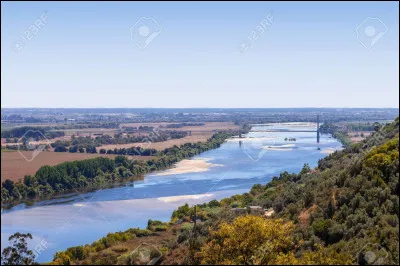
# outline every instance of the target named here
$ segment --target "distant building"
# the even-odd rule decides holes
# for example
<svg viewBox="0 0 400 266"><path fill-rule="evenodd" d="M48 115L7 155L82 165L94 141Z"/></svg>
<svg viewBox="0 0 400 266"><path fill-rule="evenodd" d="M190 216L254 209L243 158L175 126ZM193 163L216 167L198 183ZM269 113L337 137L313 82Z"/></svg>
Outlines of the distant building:
<svg viewBox="0 0 400 266"><path fill-rule="evenodd" d="M65 120L67 124L71 124L75 122L75 119L71 118L69 118Z"/></svg>
<svg viewBox="0 0 400 266"><path fill-rule="evenodd" d="M264 209L260 206L249 206L248 208L248 212L253 215L263 215L264 213Z"/></svg>
<svg viewBox="0 0 400 266"><path fill-rule="evenodd" d="M248 214L255 215L263 215L264 213L264 209L260 206L249 206L246 208L234 208L230 209L233 210L231 211L238 215Z"/></svg>
<svg viewBox="0 0 400 266"><path fill-rule="evenodd" d="M241 214L245 214L247 213L247 209L245 208L232 208L232 210L235 214L239 215Z"/></svg>

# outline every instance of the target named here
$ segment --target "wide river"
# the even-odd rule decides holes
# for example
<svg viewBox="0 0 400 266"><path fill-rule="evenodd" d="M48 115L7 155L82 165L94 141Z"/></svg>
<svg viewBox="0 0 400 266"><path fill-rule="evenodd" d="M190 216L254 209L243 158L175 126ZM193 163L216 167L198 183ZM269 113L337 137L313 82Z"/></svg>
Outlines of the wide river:
<svg viewBox="0 0 400 266"><path fill-rule="evenodd" d="M283 171L298 172L306 162L312 167L316 166L318 161L329 153L341 149L341 144L329 135L321 135L320 144L317 143L316 132L306 132L316 130L316 125L309 123L289 123L281 124L255 125L249 133L240 139L236 138L229 139L217 149L205 152L193 158L193 172L189 166L146 175L143 181L137 181L133 185L117 188L104 189L94 192L70 196L65 198L43 201L28 207L22 204L8 210L2 210L1 219L1 244L2 248L8 245L8 237L15 232L29 232L34 236L30 244L32 249L46 243L37 258L39 262L50 261L56 251L64 250L68 247L91 243L109 233L124 230L133 227L146 227L148 219L169 221L173 210L187 202L191 204L207 202L213 199L220 199L248 191L255 184L265 184ZM288 140L295 137L295 141Z"/></svg>

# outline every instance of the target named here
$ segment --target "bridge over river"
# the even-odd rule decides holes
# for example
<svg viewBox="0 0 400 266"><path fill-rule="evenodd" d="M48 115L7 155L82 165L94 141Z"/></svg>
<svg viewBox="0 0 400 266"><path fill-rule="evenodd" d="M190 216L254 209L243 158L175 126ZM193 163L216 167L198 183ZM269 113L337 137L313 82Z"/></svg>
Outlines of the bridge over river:
<svg viewBox="0 0 400 266"><path fill-rule="evenodd" d="M250 130L253 132L318 132L318 130L293 130L277 129L269 129L267 130Z"/></svg>
<svg viewBox="0 0 400 266"><path fill-rule="evenodd" d="M319 143L320 139L320 123L319 116L318 114L316 121L316 125L315 129L303 129L305 128L299 129L289 129L281 128L283 129L278 128L262 129L253 129L250 131L255 132L315 132L317 136L317 143ZM264 125L260 125L258 126L262 126Z"/></svg>

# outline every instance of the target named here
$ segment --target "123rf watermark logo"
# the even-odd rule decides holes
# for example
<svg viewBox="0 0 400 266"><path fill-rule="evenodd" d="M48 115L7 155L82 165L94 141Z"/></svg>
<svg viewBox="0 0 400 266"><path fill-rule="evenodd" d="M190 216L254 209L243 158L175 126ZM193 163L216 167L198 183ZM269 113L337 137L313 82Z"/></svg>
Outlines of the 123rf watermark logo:
<svg viewBox="0 0 400 266"><path fill-rule="evenodd" d="M240 52L243 53L249 49L265 32L272 24L273 22L273 15L272 13L268 13L260 22L249 34L245 40L240 45Z"/></svg>
<svg viewBox="0 0 400 266"><path fill-rule="evenodd" d="M357 39L365 48L370 49L375 46L382 37L387 33L388 29L388 27L379 18L375 17L367 17L363 22L358 25L356 29Z"/></svg>
<svg viewBox="0 0 400 266"><path fill-rule="evenodd" d="M47 250L48 246L47 238L45 235L45 237L41 239L39 243L36 244L33 250L33 254L34 254L36 260L38 259L41 254Z"/></svg>
<svg viewBox="0 0 400 266"><path fill-rule="evenodd" d="M147 17L142 17L130 28L131 34L131 38L137 45L140 49L144 49L145 48L161 33L162 29L160 25L155 19Z"/></svg>
<svg viewBox="0 0 400 266"><path fill-rule="evenodd" d="M163 254L162 253L157 247L151 244L145 243L141 243L138 247L129 254L124 257L121 259L123 264L128 265L154 265L161 259Z"/></svg>
<svg viewBox="0 0 400 266"><path fill-rule="evenodd" d="M356 258L357 264L362 265L387 265L388 263L388 257L389 255L385 248L384 248L380 245L376 243L368 243L357 253L357 257Z"/></svg>
<svg viewBox="0 0 400 266"><path fill-rule="evenodd" d="M31 41L41 32L43 28L47 25L48 19L47 11L43 13L29 26L26 29L20 36L18 40L14 41L12 47L15 52L21 52L27 44L27 43Z"/></svg>
<svg viewBox="0 0 400 266"><path fill-rule="evenodd" d="M38 155L48 147L50 146L50 142L41 131L33 130L29 130L19 139L18 150L19 153L26 161L30 162L34 160Z"/></svg>
<svg viewBox="0 0 400 266"><path fill-rule="evenodd" d="M272 137L266 138L250 137L239 141L240 145L243 152L247 155L249 159L255 162L259 161L264 155L276 145L276 139Z"/></svg>

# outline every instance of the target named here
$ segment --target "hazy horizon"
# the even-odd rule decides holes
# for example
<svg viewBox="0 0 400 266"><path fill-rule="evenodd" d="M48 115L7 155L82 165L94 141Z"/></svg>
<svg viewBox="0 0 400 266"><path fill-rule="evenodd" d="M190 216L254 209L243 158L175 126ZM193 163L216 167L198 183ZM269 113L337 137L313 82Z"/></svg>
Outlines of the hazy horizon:
<svg viewBox="0 0 400 266"><path fill-rule="evenodd" d="M399 108L399 21L398 2L329 2L325 3L265 2L193 2L189 3L97 2L2 2L1 75L1 108L223 108Z"/></svg>
<svg viewBox="0 0 400 266"><path fill-rule="evenodd" d="M399 107L342 107L336 106L338 107L1 107L1 109L399 109Z"/></svg>

